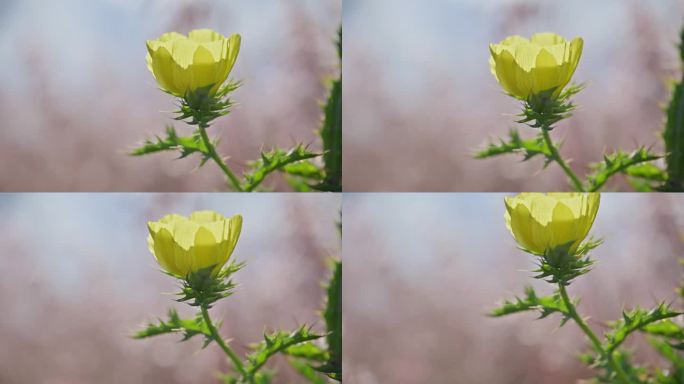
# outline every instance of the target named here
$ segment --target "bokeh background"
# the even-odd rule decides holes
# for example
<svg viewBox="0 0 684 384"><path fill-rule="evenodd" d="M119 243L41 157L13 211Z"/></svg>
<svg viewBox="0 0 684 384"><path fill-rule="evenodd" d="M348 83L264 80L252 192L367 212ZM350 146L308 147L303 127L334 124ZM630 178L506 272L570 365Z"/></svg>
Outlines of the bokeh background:
<svg viewBox="0 0 684 384"><path fill-rule="evenodd" d="M591 372L577 360L577 354L588 346L584 336L573 323L558 328L560 319L555 316L540 320L532 313L494 319L485 315L505 298L521 294L525 285L533 285L539 294L552 294L553 286L531 278L534 259L518 249L504 222L504 194L353 194L345 197L344 237L345 277L343 290L344 324L344 362L345 382L352 384L462 384L567 384L591 377ZM678 261L684 254L684 195L603 194L600 209L591 234L604 239L606 243L592 253L597 262L591 272L573 282L569 289L571 296L581 296L580 314L591 317L589 324L597 331L605 331L605 322L619 318L623 307L651 307L659 300L672 301L676 309L683 306L674 291L680 284L683 270ZM658 360L640 337L636 343L638 361L656 364Z"/></svg>
<svg viewBox="0 0 684 384"><path fill-rule="evenodd" d="M177 308L181 314L192 317L195 312L187 304L173 302L177 281L162 273L147 248L147 221L156 220L168 213L188 214L197 209L212 209L227 215L241 213L244 218L243 232L232 257L248 264L234 276L240 285L234 295L216 304L211 316L224 319L222 334L233 339L232 344L240 355L244 354L249 343L260 341L264 330L291 329L302 323L313 324L315 330L323 332L325 325L316 312L322 307L325 294L320 285L329 278L328 257L339 254L340 241L337 226L341 204L339 197L327 194L307 194L306 198L293 194L264 194L249 196L230 194L0 194L0 309L0 383L217 383L216 373L229 369L225 357L215 344L201 350L201 339L180 343L180 336L170 335L144 340L133 340L128 337L146 322L164 315L169 307ZM277 383L301 382L284 360L277 358L271 366L283 372Z"/></svg>
<svg viewBox="0 0 684 384"><path fill-rule="evenodd" d="M579 174L585 174L587 163L601 160L604 149L634 149L637 143L652 146L655 151L664 151L659 135L662 128L661 104L670 99L666 83L680 72L675 47L684 19L684 2L677 0L642 1L638 0L569 1L515 0L345 0L344 5L344 148L345 191L476 191L569 190L566 178L555 164L539 175L542 159L521 163L518 156L484 160L474 160L471 155L491 138L504 137L520 109L517 102L505 95L490 72L488 44L512 34L527 36L539 31L554 31L568 37L581 36L585 39L584 53L574 79L588 86L575 100L580 107L571 119L561 123L553 137L565 139L562 154L575 160L573 166ZM612 190L629 189L623 180L607 185ZM525 138L535 133L522 129Z"/></svg>
<svg viewBox="0 0 684 384"><path fill-rule="evenodd" d="M324 79L340 71L334 42L341 19L341 0L69 0L54 2L39 0L0 0L0 59L2 63L0 95L0 191L211 191L225 188L223 175L213 163L195 172L200 159L173 161L178 155L172 153L136 158L127 157L126 152L146 138L163 133L165 124L174 123L180 133L190 134L190 129L182 122L173 121L174 99L159 90L145 63L145 41L172 30L185 33L194 28L212 28L225 34L242 33L242 48L232 76L245 82L233 96L238 105L229 116L218 120L209 132L222 138L220 153L231 157L229 164L239 173L247 161L257 159L261 150L279 146L289 148L296 142L311 143L312 150L321 149L315 130L319 129L321 114L318 102L326 96ZM285 184L277 175L264 184L277 190L288 190Z"/></svg>

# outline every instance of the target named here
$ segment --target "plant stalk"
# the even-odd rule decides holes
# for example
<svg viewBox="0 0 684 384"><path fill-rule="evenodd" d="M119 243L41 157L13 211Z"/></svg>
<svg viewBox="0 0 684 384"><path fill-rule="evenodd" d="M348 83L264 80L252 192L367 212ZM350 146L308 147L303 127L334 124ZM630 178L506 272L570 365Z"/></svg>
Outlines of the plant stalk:
<svg viewBox="0 0 684 384"><path fill-rule="evenodd" d="M228 166L218 154L215 148L211 142L206 131L207 125L199 123L198 130L210 156L214 161L222 170L227 177L231 184L234 189L239 192L243 192L240 182L233 172L232 172Z"/></svg>
<svg viewBox="0 0 684 384"><path fill-rule="evenodd" d="M229 358L233 364L236 370L240 373L242 377L246 377L246 372L242 363L242 362L235 352L230 348L219 334L216 328L209 315L207 306L203 304L200 305L202 316L211 334L212 339L221 347L224 352Z"/></svg>
<svg viewBox="0 0 684 384"><path fill-rule="evenodd" d="M566 174L571 180L575 190L583 192L585 190L582 183L574 172L567 164L560 155L557 148L554 145L550 137L548 127L542 126L541 130L545 142L551 153L553 159L563 170Z"/></svg>
<svg viewBox="0 0 684 384"><path fill-rule="evenodd" d="M563 284L559 284L559 291L563 301L566 306L571 317L590 340L597 352L599 352L610 364L613 370L617 375L619 381L624 384L633 384L622 367L614 358L612 353L607 353L603 347L599 339L584 320L578 313L575 306L570 299L568 295L565 287Z"/></svg>

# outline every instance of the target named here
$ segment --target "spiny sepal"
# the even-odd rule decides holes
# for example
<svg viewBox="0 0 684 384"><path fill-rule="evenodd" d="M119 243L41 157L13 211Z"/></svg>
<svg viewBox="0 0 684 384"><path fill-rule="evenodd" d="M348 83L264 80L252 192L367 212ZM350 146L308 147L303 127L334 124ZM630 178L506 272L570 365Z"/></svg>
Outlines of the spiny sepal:
<svg viewBox="0 0 684 384"><path fill-rule="evenodd" d="M223 86L213 96L210 91L215 85L210 85L206 87L198 89L192 92L188 92L183 98L179 98L180 103L178 112L177 110L175 120L187 120L186 123L190 125L196 125L206 127L215 119L228 114L234 104L228 95L241 86L241 82L231 80Z"/></svg>
<svg viewBox="0 0 684 384"><path fill-rule="evenodd" d="M237 284L231 279L232 274L244 267L245 263L231 263L215 275L213 275L214 265L188 274L182 282L181 290L177 295L181 297L176 300L180 302L185 302L192 306L205 306L209 309L217 301L228 296L232 295Z"/></svg>
<svg viewBox="0 0 684 384"><path fill-rule="evenodd" d="M556 89L549 90L532 95L523 103L523 109L520 115L521 119L516 122L525 124L532 128L551 130L556 123L571 116L576 106L572 103L571 98L583 89L584 85L571 85L562 91L558 97L552 97Z"/></svg>
<svg viewBox="0 0 684 384"><path fill-rule="evenodd" d="M571 319L571 314L566 304L562 298L559 292L553 294L548 296L538 296L535 291L531 286L526 286L524 290L525 297L516 297L512 300L506 300L498 307L489 312L489 316L496 317L500 317L512 314L524 312L535 311L539 313L539 319L545 318L552 314L557 313L561 314L562 318L561 322L561 326ZM573 300L573 304L577 304L578 300Z"/></svg>
<svg viewBox="0 0 684 384"><path fill-rule="evenodd" d="M204 348L211 342L211 334L207 325L200 314L193 319L181 319L175 309L169 309L167 316L168 320L163 320L159 318L157 323L150 323L143 329L135 333L131 338L140 339L171 333L180 333L184 336L180 341L185 341L190 339L195 336L200 335L204 335Z"/></svg>
<svg viewBox="0 0 684 384"><path fill-rule="evenodd" d="M537 256L538 266L533 272L537 273L534 277L539 279L543 279L550 283L565 286L569 285L574 279L589 272L594 262L587 254L592 250L602 244L602 240L596 240L590 239L579 245L573 252L572 248L574 241L545 251L545 254L536 254L528 250L525 251Z"/></svg>

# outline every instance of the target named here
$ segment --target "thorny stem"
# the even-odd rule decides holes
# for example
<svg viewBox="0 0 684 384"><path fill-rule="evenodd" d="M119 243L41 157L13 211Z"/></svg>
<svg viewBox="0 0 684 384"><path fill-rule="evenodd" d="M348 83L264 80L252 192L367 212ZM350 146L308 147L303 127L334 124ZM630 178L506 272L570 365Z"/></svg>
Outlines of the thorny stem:
<svg viewBox="0 0 684 384"><path fill-rule="evenodd" d="M574 172L567 164L560 155L557 148L554 145L550 137L549 132L549 128L544 125L541 129L544 140L551 153L552 158L563 170L566 174L571 180L576 191L585 191L582 183Z"/></svg>
<svg viewBox="0 0 684 384"><path fill-rule="evenodd" d="M206 129L208 125L204 123L198 124L198 129L200 133L202 139L207 148L208 154L216 163L222 170L236 191L243 192L240 182L224 161L218 154L215 148L211 142L207 134Z"/></svg>
<svg viewBox="0 0 684 384"><path fill-rule="evenodd" d="M230 348L219 334L216 328L209 315L207 305L203 304L200 305L202 316L211 334L212 339L218 344L229 358L233 364L235 368L243 377L247 376L242 362L235 352Z"/></svg>
<svg viewBox="0 0 684 384"><path fill-rule="evenodd" d="M601 354L609 363L616 374L620 382L624 384L632 384L632 381L628 377L621 365L617 362L612 353L607 353L603 347L599 339L583 319L578 313L575 306L570 299L568 295L565 287L563 284L559 284L559 291L562 299L568 310L570 316L586 335L589 338L597 352Z"/></svg>

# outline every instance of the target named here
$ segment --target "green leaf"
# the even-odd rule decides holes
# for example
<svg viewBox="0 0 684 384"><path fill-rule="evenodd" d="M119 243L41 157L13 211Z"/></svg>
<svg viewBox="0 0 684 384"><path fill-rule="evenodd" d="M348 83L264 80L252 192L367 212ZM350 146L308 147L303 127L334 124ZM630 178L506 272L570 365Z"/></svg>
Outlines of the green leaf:
<svg viewBox="0 0 684 384"><path fill-rule="evenodd" d="M476 153L475 157L479 159L497 156L507 154L514 154L519 153L523 155L523 162L539 155L549 158L552 157L551 152L545 143L542 137L538 136L533 139L521 139L519 132L514 128L509 129L509 136L508 140L499 139L499 143L489 143L487 148Z"/></svg>
<svg viewBox="0 0 684 384"><path fill-rule="evenodd" d="M500 317L516 313L531 311L539 312L539 318L544 318L554 313L558 313L563 316L561 326L571 318L569 310L562 299L561 295L558 293L548 296L539 297L530 285L525 288L525 298L516 297L513 301L507 300L500 306L491 311L489 315L495 317Z"/></svg>
<svg viewBox="0 0 684 384"><path fill-rule="evenodd" d="M588 182L589 192L597 191L607 182L609 178L616 174L621 173L629 175L629 171L633 173L632 177L640 174L647 175L647 172L653 172L653 168L634 168L638 165L659 159L661 156L655 154L643 146L630 153L619 150L611 154L605 154L602 162L591 164L593 171L588 177Z"/></svg>
<svg viewBox="0 0 684 384"><path fill-rule="evenodd" d="M684 190L684 74L682 74L682 79L673 85L672 96L666 110L666 115L665 128L663 134L663 138L665 143L667 171L669 178L666 186L668 190L675 191L680 191ZM681 32L680 45L679 44L681 62L684 62L684 27Z"/></svg>
<svg viewBox="0 0 684 384"><path fill-rule="evenodd" d="M209 157L208 150L206 146L198 135L185 137L179 136L173 126L169 125L166 128L166 135L164 138L157 136L153 139L147 139L140 147L133 149L129 154L133 156L140 156L167 151L176 151L180 152L179 158L184 158L195 153L199 153L203 155L203 159L202 164L204 164Z"/></svg>
<svg viewBox="0 0 684 384"><path fill-rule="evenodd" d="M249 192L254 191L270 173L280 170L294 163L304 160L306 160L320 156L320 154L308 151L307 147L301 144L299 144L293 148L288 150L276 148L269 152L261 154L261 159L249 163L250 169L242 176L244 177L243 190Z"/></svg>
<svg viewBox="0 0 684 384"><path fill-rule="evenodd" d="M323 143L323 158L325 174L325 180L318 185L315 189L326 191L338 192L342 192L342 75L340 69L340 76L331 82L329 89L329 94L326 103L322 106L323 114L322 126L319 133ZM341 67L342 49L342 26L338 30L338 38L336 44Z"/></svg>
<svg viewBox="0 0 684 384"><path fill-rule="evenodd" d="M650 310L646 310L638 307L628 312L623 312L623 318L610 324L611 331L605 334L606 343L605 348L609 353L615 351L632 332L644 330L649 325L665 319L672 318L681 314L671 310L670 306L664 303L662 303Z"/></svg>
<svg viewBox="0 0 684 384"><path fill-rule="evenodd" d="M184 338L180 341L185 341L197 335L205 335L205 347L211 340L211 334L206 324L200 315L193 319L181 319L175 309L169 309L167 322L159 318L157 323L150 323L144 329L137 332L132 336L135 339L141 339L171 333L182 333Z"/></svg>
<svg viewBox="0 0 684 384"><path fill-rule="evenodd" d="M342 381L342 264L340 260L335 260L333 263L331 280L328 285L326 303L323 315L326 324L327 334L326 338L329 354L329 360L322 366L316 368L316 370L326 373L331 378Z"/></svg>
<svg viewBox="0 0 684 384"><path fill-rule="evenodd" d="M309 326L303 325L295 331L290 333L282 331L277 331L270 334L264 334L264 341L252 346L253 351L247 357L247 363L244 368L248 377L254 378L270 357L280 352L284 352L293 346L323 337L324 335L317 334L312 332Z"/></svg>
<svg viewBox="0 0 684 384"><path fill-rule="evenodd" d="M317 371L313 369L310 365L305 362L301 360L295 359L288 359L289 364L301 375L305 378L311 383L316 384L326 384L326 380L325 380L318 375Z"/></svg>

